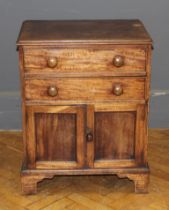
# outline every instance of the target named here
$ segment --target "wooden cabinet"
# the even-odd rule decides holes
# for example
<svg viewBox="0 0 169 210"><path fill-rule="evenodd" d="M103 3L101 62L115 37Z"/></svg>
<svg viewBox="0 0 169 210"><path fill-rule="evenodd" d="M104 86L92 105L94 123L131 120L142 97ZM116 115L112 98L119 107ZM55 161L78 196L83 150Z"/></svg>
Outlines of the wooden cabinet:
<svg viewBox="0 0 169 210"><path fill-rule="evenodd" d="M19 58L22 94L23 135L24 145L24 159L21 174L22 189L25 194L37 193L37 182L47 178L51 178L56 175L116 174L120 177L127 177L135 182L135 192L147 192L149 176L149 170L147 162L147 124L149 103L150 70L152 42L143 25L139 20L100 20L98 21L27 21L23 23L17 43L19 51ZM44 31L43 28L49 29Z"/></svg>

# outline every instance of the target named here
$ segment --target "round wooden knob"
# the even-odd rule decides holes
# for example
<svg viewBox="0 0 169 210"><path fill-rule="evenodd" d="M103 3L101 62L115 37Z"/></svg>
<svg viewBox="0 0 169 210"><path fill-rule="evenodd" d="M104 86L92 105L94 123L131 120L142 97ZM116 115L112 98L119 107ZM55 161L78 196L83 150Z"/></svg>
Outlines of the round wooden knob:
<svg viewBox="0 0 169 210"><path fill-rule="evenodd" d="M120 67L124 65L124 57L119 55L116 55L113 59L113 65L117 67Z"/></svg>
<svg viewBox="0 0 169 210"><path fill-rule="evenodd" d="M57 87L53 86L50 86L48 89L48 95L53 97L58 95L58 91Z"/></svg>
<svg viewBox="0 0 169 210"><path fill-rule="evenodd" d="M57 58L53 57L49 57L51 58L48 58L47 63L48 67L52 68L56 67L57 63Z"/></svg>
<svg viewBox="0 0 169 210"><path fill-rule="evenodd" d="M123 94L123 88L121 84L116 84L113 89L113 93L114 95L119 96Z"/></svg>

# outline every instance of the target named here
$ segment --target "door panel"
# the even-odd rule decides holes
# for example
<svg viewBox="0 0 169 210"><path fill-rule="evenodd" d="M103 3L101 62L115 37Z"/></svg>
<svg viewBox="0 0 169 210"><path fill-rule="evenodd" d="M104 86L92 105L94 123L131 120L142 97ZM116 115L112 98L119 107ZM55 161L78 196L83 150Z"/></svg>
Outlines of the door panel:
<svg viewBox="0 0 169 210"><path fill-rule="evenodd" d="M64 169L79 168L83 166L84 162L84 110L83 106L29 106L28 109L29 115L28 115L31 120L28 120L28 127L33 131L31 135L29 135L28 141L28 147L33 147L33 153L28 155L32 160L29 164L30 168L47 169Z"/></svg>
<svg viewBox="0 0 169 210"><path fill-rule="evenodd" d="M135 121L136 117L135 112L95 112L95 160L99 160L126 159L130 159L134 158L134 152L135 130Z"/></svg>
<svg viewBox="0 0 169 210"><path fill-rule="evenodd" d="M36 113L35 116L36 124L35 122L36 127L36 131L37 153L37 161L42 161L46 160L53 161L75 161L76 159L76 114L56 113Z"/></svg>
<svg viewBox="0 0 169 210"><path fill-rule="evenodd" d="M126 102L126 103L101 104L97 104L93 105L93 118L90 110L90 115L88 115L88 127L92 126L91 127L93 131L94 140L88 143L87 155L88 161L91 157L94 164L90 164L89 167L102 168L125 167L132 167L137 166L143 164L145 155L144 153L145 143L145 115L144 104L131 104Z"/></svg>

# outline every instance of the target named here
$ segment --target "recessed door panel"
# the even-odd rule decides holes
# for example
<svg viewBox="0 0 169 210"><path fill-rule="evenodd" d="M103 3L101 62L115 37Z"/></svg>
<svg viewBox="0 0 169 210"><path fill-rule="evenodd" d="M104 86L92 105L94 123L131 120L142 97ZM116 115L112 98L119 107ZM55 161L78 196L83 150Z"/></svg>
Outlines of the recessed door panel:
<svg viewBox="0 0 169 210"><path fill-rule="evenodd" d="M37 160L40 161L46 161L44 160L53 161L76 161L76 144L77 140L76 135L76 116L75 114L67 113L37 113L36 115L35 113L36 127L36 131L37 153Z"/></svg>
<svg viewBox="0 0 169 210"><path fill-rule="evenodd" d="M95 112L95 160L102 160L123 159L129 159L134 158L134 152L135 130L135 121L136 117L135 112L113 112L109 111L111 112Z"/></svg>

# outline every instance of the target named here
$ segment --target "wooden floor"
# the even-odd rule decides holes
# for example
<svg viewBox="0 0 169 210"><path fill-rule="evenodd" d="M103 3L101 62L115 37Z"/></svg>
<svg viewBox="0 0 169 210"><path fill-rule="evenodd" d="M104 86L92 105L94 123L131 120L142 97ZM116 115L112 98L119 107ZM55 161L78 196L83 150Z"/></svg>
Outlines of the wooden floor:
<svg viewBox="0 0 169 210"><path fill-rule="evenodd" d="M134 193L134 183L126 179L119 179L115 176L65 176L55 177L54 179L41 182L38 186L38 195L26 196L21 195L20 186L20 179L19 175L22 153L22 138L20 132L0 132L0 210L37 210L41 209L46 210L94 210L110 210L108 209L117 210L169 210L169 129L160 130L157 129L149 131L149 162L151 170L149 193L143 195Z"/></svg>

